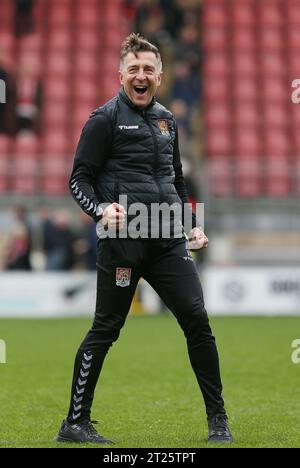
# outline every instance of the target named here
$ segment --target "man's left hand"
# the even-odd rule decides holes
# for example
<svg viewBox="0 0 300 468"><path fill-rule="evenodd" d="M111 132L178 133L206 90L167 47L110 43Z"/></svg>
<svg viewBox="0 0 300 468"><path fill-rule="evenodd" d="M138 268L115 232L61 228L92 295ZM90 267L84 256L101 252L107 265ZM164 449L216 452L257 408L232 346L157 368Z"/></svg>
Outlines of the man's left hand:
<svg viewBox="0 0 300 468"><path fill-rule="evenodd" d="M198 250L202 248L207 248L209 241L207 237L203 231L199 228L196 227L191 230L188 237L188 248L191 250Z"/></svg>

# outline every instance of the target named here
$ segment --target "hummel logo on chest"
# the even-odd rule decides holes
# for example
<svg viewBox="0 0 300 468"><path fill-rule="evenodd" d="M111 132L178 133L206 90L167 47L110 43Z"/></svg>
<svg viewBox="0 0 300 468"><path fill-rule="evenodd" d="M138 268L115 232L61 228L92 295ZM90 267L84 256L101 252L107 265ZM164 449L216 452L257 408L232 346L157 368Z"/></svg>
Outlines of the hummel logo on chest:
<svg viewBox="0 0 300 468"><path fill-rule="evenodd" d="M120 130L130 130L139 129L139 125L128 125L130 126L124 125L120 125L118 126Z"/></svg>

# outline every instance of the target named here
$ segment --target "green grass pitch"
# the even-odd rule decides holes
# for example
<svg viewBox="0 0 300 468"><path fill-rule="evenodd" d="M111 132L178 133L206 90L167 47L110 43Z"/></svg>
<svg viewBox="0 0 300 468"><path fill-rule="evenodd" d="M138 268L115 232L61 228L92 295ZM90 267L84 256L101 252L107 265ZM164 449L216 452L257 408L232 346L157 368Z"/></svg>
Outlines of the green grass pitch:
<svg viewBox="0 0 300 468"><path fill-rule="evenodd" d="M194 376L189 364L184 337L174 318L168 315L147 317L129 317L119 340L111 349L107 357L96 391L92 417L100 421L99 432L116 441L116 447L179 448L206 447L207 429L203 402ZM232 447L300 447L300 393L299 389L300 365L291 364L291 342L300 336L300 318L217 317L210 320L217 340L221 361L225 400L235 441ZM0 339L5 340L7 348L7 364L0 364L0 406L1 416L0 447L69 447L73 444L56 444L53 439L67 410L73 362L77 347L91 324L90 319L72 319L42 320L0 320Z"/></svg>

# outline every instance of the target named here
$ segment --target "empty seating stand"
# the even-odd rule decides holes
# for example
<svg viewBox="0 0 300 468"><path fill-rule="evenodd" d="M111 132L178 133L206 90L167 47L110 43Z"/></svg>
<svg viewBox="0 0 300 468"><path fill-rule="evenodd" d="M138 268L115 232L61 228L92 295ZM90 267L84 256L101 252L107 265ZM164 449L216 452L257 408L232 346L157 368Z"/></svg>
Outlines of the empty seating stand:
<svg viewBox="0 0 300 468"><path fill-rule="evenodd" d="M34 67L41 78L43 89L43 97L40 135L19 134L14 140L0 135L0 193L9 193L14 192L28 194L43 193L49 195L62 195L68 192L68 180L73 156L82 127L93 110L115 94L119 89L118 76L119 49L121 42L127 34L126 24L123 20L123 0L52 0L48 2L44 0L34 0L34 13L35 27L32 33L16 38L14 32L14 2L10 0L0 0L0 46L8 59L8 66L29 64Z"/></svg>
<svg viewBox="0 0 300 468"><path fill-rule="evenodd" d="M204 64L203 68L205 145L210 177L210 191L217 196L262 197L285 197L300 193L300 139L298 135L300 126L300 106L291 103L291 83L293 79L300 78L300 0L291 0L203 0L203 30Z"/></svg>

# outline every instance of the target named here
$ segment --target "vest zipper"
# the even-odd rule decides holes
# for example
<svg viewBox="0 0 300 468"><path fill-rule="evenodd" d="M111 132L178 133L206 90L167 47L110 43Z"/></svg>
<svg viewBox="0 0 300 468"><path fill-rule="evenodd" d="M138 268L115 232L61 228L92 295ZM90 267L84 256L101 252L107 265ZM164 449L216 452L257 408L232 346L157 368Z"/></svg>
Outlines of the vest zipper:
<svg viewBox="0 0 300 468"><path fill-rule="evenodd" d="M161 203L162 199L162 191L161 186L156 177L157 175L157 171L159 155L157 138L156 137L155 133L148 120L146 111L144 109L142 112L143 119L144 117L145 122L149 129L151 133L153 141L154 147L154 162L153 166L154 174L154 180L159 192L159 203Z"/></svg>

